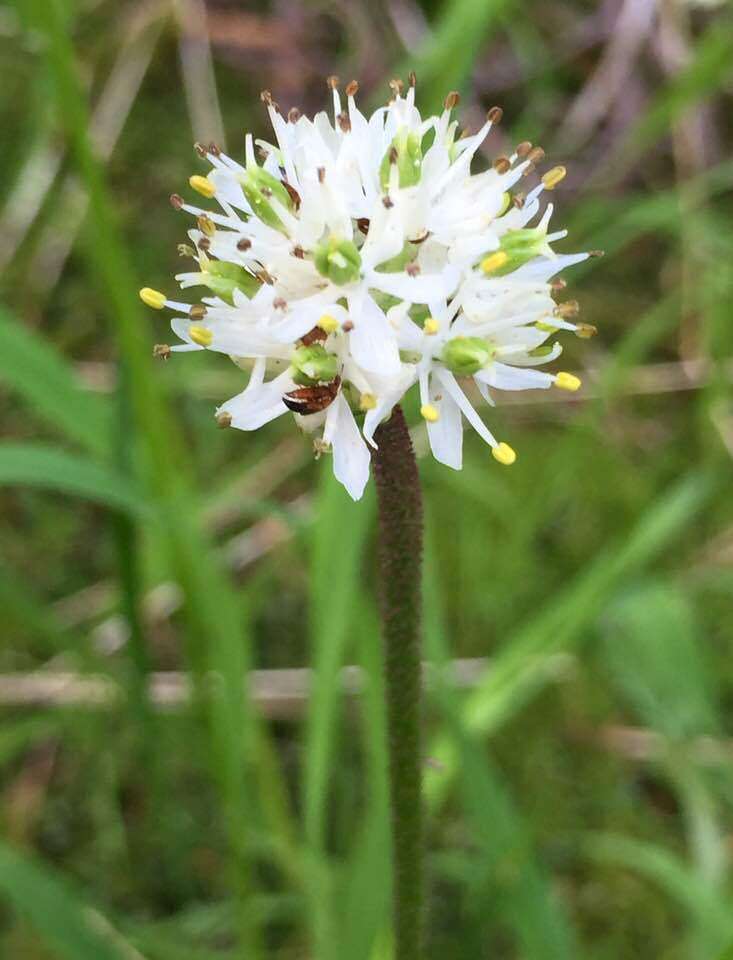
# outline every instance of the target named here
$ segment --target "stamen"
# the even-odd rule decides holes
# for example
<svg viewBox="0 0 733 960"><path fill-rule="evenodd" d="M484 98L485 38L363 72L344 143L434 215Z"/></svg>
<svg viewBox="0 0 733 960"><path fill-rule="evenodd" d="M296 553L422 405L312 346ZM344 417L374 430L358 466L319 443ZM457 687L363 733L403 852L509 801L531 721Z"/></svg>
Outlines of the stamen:
<svg viewBox="0 0 733 960"><path fill-rule="evenodd" d="M216 421L218 426L223 429L231 426L232 422L232 416L227 412L221 412L216 415Z"/></svg>
<svg viewBox="0 0 733 960"><path fill-rule="evenodd" d="M243 237L238 241L236 246L239 251L244 252L250 249L252 245L251 240L245 237Z"/></svg>
<svg viewBox="0 0 733 960"><path fill-rule="evenodd" d="M301 118L301 111L297 107L293 107L289 110L287 118L290 123L295 124Z"/></svg>
<svg viewBox="0 0 733 960"><path fill-rule="evenodd" d="M555 378L555 386L561 389L571 392L577 391L581 385L581 381L578 377L566 372L559 372Z"/></svg>
<svg viewBox="0 0 733 960"><path fill-rule="evenodd" d="M176 210L180 210L184 203L184 199L179 195L173 192L169 199L171 204Z"/></svg>
<svg viewBox="0 0 733 960"><path fill-rule="evenodd" d="M208 199L211 199L216 193L216 186L206 177L198 175L192 175L189 179L189 185L197 192Z"/></svg>
<svg viewBox="0 0 733 960"><path fill-rule="evenodd" d="M516 461L517 455L513 448L504 442L500 442L494 447L492 447L492 455L498 462L504 465L511 465Z"/></svg>
<svg viewBox="0 0 733 960"><path fill-rule="evenodd" d="M188 332L191 340L195 343L201 346L206 347L210 346L213 340L213 334L210 329L196 325L191 325Z"/></svg>
<svg viewBox="0 0 733 960"><path fill-rule="evenodd" d="M329 334L336 332L340 325L337 319L328 314L323 314L316 324L320 329Z"/></svg>
<svg viewBox="0 0 733 960"><path fill-rule="evenodd" d="M153 348L153 357L164 361L169 359L172 353L171 348L168 344L156 344Z"/></svg>
<svg viewBox="0 0 733 960"><path fill-rule="evenodd" d="M340 78L336 75L331 75L326 78L326 82L328 86L331 90L336 90L340 83Z"/></svg>
<svg viewBox="0 0 733 960"><path fill-rule="evenodd" d="M432 404L425 404L421 406L420 411L421 416L428 422L433 423L438 421L440 416L438 409Z"/></svg>
<svg viewBox="0 0 733 960"><path fill-rule="evenodd" d="M445 110L450 111L458 105L460 101L460 96L459 92L455 91L451 91L446 95L444 102L444 106Z"/></svg>
<svg viewBox="0 0 733 960"><path fill-rule="evenodd" d="M493 161L493 168L498 174L503 174L509 171L512 165L510 160L504 156L500 156Z"/></svg>
<svg viewBox="0 0 733 960"><path fill-rule="evenodd" d="M575 335L581 339L590 339L598 333L596 326L586 323L580 323L576 325Z"/></svg>
<svg viewBox="0 0 733 960"><path fill-rule="evenodd" d="M376 408L377 404L377 399L375 395L371 393L363 393L360 395L359 406L360 410L365 411L365 412Z"/></svg>
<svg viewBox="0 0 733 960"><path fill-rule="evenodd" d="M338 115L337 121L342 132L347 133L351 132L351 122L348 113L343 112Z"/></svg>
<svg viewBox="0 0 733 960"><path fill-rule="evenodd" d="M554 310L554 315L565 319L577 316L580 310L580 306L577 300L572 300L557 305Z"/></svg>
<svg viewBox="0 0 733 960"><path fill-rule="evenodd" d="M555 188L565 177L567 172L565 167L560 165L553 168L542 176L542 182L546 189L551 190Z"/></svg>
<svg viewBox="0 0 733 960"><path fill-rule="evenodd" d="M427 335L433 336L438 333L440 328L439 322L433 317L428 317L425 321L423 325L423 332Z"/></svg>
<svg viewBox="0 0 733 960"><path fill-rule="evenodd" d="M358 91L359 87L359 82L356 80L352 80L346 85L345 92L348 97L354 97Z"/></svg>
<svg viewBox="0 0 733 960"><path fill-rule="evenodd" d="M498 106L493 106L487 113L486 117L487 121L495 125L500 123L503 116L503 109Z"/></svg>
<svg viewBox="0 0 733 960"><path fill-rule="evenodd" d="M523 159L528 156L528 155L532 149L532 143L529 141L523 141L516 146L515 151L517 155L520 159Z"/></svg>
<svg viewBox="0 0 733 960"><path fill-rule="evenodd" d="M189 316L191 320L200 321L204 319L207 313L207 309L205 305L201 304L194 304L189 311Z"/></svg>
<svg viewBox="0 0 733 960"><path fill-rule="evenodd" d="M150 288L145 287L140 290L139 293L140 298L145 305L154 309L159 310L164 308L167 299L165 294Z"/></svg>
<svg viewBox="0 0 733 960"><path fill-rule="evenodd" d="M197 224L201 232L205 234L208 237L213 237L217 231L214 223L209 216L204 215L197 217Z"/></svg>

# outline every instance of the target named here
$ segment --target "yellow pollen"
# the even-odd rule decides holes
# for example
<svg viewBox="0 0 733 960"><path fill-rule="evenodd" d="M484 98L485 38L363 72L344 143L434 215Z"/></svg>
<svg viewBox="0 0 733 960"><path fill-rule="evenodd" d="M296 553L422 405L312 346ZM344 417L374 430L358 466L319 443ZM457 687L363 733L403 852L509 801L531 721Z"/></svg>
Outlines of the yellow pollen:
<svg viewBox="0 0 733 960"><path fill-rule="evenodd" d="M216 192L216 187L207 176L193 175L189 179L189 185L198 193L207 198L212 198Z"/></svg>
<svg viewBox="0 0 733 960"><path fill-rule="evenodd" d="M486 257L481 263L481 268L484 273L489 274L499 269L505 265L508 259L508 255L505 251L499 250Z"/></svg>
<svg viewBox="0 0 733 960"><path fill-rule="evenodd" d="M566 175L566 168L563 166L556 166L542 176L542 182L545 188L549 190L553 189L563 180Z"/></svg>
<svg viewBox="0 0 733 960"><path fill-rule="evenodd" d="M581 385L581 380L576 376L566 372L561 372L556 375L555 382L555 386L561 389L573 392L577 391Z"/></svg>
<svg viewBox="0 0 733 960"><path fill-rule="evenodd" d="M317 325L320 329L329 334L332 333L338 329L340 325L338 321L333 316L325 314L318 319Z"/></svg>
<svg viewBox="0 0 733 960"><path fill-rule="evenodd" d="M439 411L433 404L426 404L420 407L421 416L427 421L433 423L439 420Z"/></svg>
<svg viewBox="0 0 733 960"><path fill-rule="evenodd" d="M375 395L370 393L363 393L360 395L359 406L360 410L365 411L375 409L377 405L377 399Z"/></svg>
<svg viewBox="0 0 733 960"><path fill-rule="evenodd" d="M428 335L434 335L438 333L439 329L439 324L437 320L432 317L428 317L425 321L423 327L423 332Z"/></svg>
<svg viewBox="0 0 733 960"><path fill-rule="evenodd" d="M504 465L512 465L516 460L517 455L513 448L504 442L500 442L497 446L492 448L492 455L498 462Z"/></svg>
<svg viewBox="0 0 733 960"><path fill-rule="evenodd" d="M213 334L211 330L205 327L197 325L191 325L189 328L189 335L192 341L203 347L209 347L213 340Z"/></svg>
<svg viewBox="0 0 733 960"><path fill-rule="evenodd" d="M167 298L164 293L146 287L139 290L139 296L143 303L152 308L158 310L163 309Z"/></svg>

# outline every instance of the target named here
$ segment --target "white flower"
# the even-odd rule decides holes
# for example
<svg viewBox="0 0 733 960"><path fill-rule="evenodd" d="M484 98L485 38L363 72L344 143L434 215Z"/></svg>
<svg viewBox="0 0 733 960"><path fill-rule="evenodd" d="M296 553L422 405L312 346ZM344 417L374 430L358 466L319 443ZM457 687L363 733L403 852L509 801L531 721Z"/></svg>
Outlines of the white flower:
<svg viewBox="0 0 733 960"><path fill-rule="evenodd" d="M174 310L173 329L182 342L171 351L214 350L227 354L251 374L246 389L217 410L219 422L250 431L291 410L303 429L315 434L318 449L332 448L335 474L355 499L361 496L367 481L375 430L414 383L418 384L433 453L455 469L461 466L462 416L484 437L501 463L513 462L511 447L496 441L473 408L455 377L470 376L489 403L489 389L522 389L555 385L573 389L580 382L568 374L550 375L530 368L556 358L561 348L544 342L560 328L587 335L593 328L568 322L569 307L554 304L550 279L564 267L586 258L587 254L557 256L550 245L565 233L547 233L552 207L548 205L536 227L543 189L551 189L565 176L562 166L549 171L526 197L512 190L544 155L526 142L482 172L471 173L473 157L502 111L493 107L478 133L457 139L451 112L459 97L450 93L442 115L423 119L415 106L414 77L405 95L396 83L390 103L367 118L355 107L356 82L347 86L345 104L332 77L333 121L321 112L311 120L292 109L285 119L269 94L263 94L277 142L256 141L264 162L258 164L252 135L246 137L244 166L214 148L196 148L212 165L208 175L190 177L191 188L220 205L210 212L173 195L172 204L197 218L181 253L194 257L197 269L176 276L182 289L207 289L200 302L189 306L145 287L140 296L149 306Z"/></svg>

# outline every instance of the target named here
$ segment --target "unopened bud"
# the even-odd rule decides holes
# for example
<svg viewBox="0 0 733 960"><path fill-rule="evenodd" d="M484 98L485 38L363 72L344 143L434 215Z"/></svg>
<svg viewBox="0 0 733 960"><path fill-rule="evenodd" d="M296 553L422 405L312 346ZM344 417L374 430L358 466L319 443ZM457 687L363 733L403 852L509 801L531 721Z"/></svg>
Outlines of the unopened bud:
<svg viewBox="0 0 733 960"><path fill-rule="evenodd" d="M360 277L361 263L361 257L353 241L332 237L318 245L314 252L314 264L319 273L335 284L342 285L357 281Z"/></svg>
<svg viewBox="0 0 733 960"><path fill-rule="evenodd" d="M460 376L471 376L486 366L492 359L492 350L484 339L477 337L456 337L445 344L442 354L442 360L451 372Z"/></svg>
<svg viewBox="0 0 733 960"><path fill-rule="evenodd" d="M410 131L405 127L398 132L384 156L380 166L380 183L384 190L388 189L390 178L390 167L392 162L396 163L399 175L399 187L404 188L413 186L419 182L421 174L422 158L422 142L419 134Z"/></svg>
<svg viewBox="0 0 733 960"><path fill-rule="evenodd" d="M244 193L255 215L264 223L274 229L283 230L283 223L270 202L272 197L287 210L293 210L295 203L289 192L283 183L263 168L252 164L240 177L240 182Z"/></svg>
<svg viewBox="0 0 733 960"><path fill-rule="evenodd" d="M313 344L308 346L300 346L294 352L291 359L291 364L293 371L293 378L300 386L311 386L320 383L328 383L333 381L338 373L338 360L336 356L327 352L321 344Z"/></svg>

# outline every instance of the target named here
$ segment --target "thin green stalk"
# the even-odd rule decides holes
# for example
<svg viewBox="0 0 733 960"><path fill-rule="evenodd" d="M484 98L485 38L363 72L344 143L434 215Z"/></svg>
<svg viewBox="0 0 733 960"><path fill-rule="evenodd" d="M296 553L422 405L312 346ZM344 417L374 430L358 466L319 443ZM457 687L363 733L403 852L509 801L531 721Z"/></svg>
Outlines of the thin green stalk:
<svg viewBox="0 0 733 960"><path fill-rule="evenodd" d="M389 743L390 796L392 816L394 929L395 960L417 960L421 955L423 876L421 789L421 665L419 631L422 540L422 504L416 461L402 409L396 406L389 420L380 425L374 437L378 447L373 458L380 520L380 573Z"/></svg>

